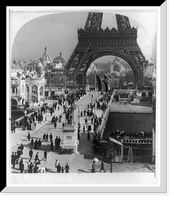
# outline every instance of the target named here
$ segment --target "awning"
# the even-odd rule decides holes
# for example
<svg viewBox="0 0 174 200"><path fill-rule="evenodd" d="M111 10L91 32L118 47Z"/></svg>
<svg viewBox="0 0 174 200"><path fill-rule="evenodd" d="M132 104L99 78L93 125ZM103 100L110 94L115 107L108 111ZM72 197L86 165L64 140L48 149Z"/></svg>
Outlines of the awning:
<svg viewBox="0 0 174 200"><path fill-rule="evenodd" d="M109 139L110 141L119 145L123 146L123 144L119 141L113 138L109 137Z"/></svg>

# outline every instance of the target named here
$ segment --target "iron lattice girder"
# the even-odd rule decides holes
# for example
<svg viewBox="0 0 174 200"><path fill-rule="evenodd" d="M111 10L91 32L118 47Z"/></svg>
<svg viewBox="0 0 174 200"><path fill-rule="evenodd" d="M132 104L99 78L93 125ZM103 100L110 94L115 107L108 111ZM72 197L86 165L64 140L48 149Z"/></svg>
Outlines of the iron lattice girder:
<svg viewBox="0 0 174 200"><path fill-rule="evenodd" d="M75 78L79 72L86 72L91 63L98 58L104 56L108 55L112 55L117 56L122 58L130 64L134 73L136 81L142 80L143 76L143 67L146 60L137 42L137 29L131 28L130 23L128 17L123 16L119 15L116 15L118 30L114 28L110 30L109 28L103 29L101 27L101 20L99 20L100 16L102 19L102 15L98 15L97 21L92 18L92 16L97 16L93 13L88 15L88 18L84 29L78 29L78 43L66 66L67 71L71 78Z"/></svg>

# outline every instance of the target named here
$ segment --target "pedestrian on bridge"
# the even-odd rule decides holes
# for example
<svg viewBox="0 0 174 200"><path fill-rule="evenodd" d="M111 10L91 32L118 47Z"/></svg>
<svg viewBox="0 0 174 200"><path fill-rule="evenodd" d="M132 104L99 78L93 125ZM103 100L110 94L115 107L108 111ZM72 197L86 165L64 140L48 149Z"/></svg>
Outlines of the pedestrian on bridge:
<svg viewBox="0 0 174 200"><path fill-rule="evenodd" d="M53 146L53 141L51 141L51 151L53 151L54 145Z"/></svg>
<svg viewBox="0 0 174 200"><path fill-rule="evenodd" d="M27 137L30 142L30 133L28 131L28 136Z"/></svg>
<svg viewBox="0 0 174 200"><path fill-rule="evenodd" d="M57 125L56 121L55 123L54 121L54 127L56 130Z"/></svg>
<svg viewBox="0 0 174 200"><path fill-rule="evenodd" d="M35 161L36 163L39 159L39 153L37 151L37 154L35 156Z"/></svg>
<svg viewBox="0 0 174 200"><path fill-rule="evenodd" d="M83 133L85 133L85 125L83 125Z"/></svg>
<svg viewBox="0 0 174 200"><path fill-rule="evenodd" d="M45 139L47 143L48 141L48 132L45 136Z"/></svg>
<svg viewBox="0 0 174 200"><path fill-rule="evenodd" d="M37 138L34 143L34 149L37 149L38 147L38 143Z"/></svg>
<svg viewBox="0 0 174 200"><path fill-rule="evenodd" d="M34 142L33 137L31 140L31 148L33 148Z"/></svg>
<svg viewBox="0 0 174 200"><path fill-rule="evenodd" d="M101 172L103 170L105 172L106 172L104 168L104 161L102 159L101 163L101 167L99 172Z"/></svg>
<svg viewBox="0 0 174 200"><path fill-rule="evenodd" d="M30 147L29 156L30 160L32 160L33 155L33 151Z"/></svg>
<svg viewBox="0 0 174 200"><path fill-rule="evenodd" d="M87 136L87 140L90 141L91 141L90 136L90 132L88 130Z"/></svg>
<svg viewBox="0 0 174 200"><path fill-rule="evenodd" d="M60 173L61 171L61 167L60 163L58 163L57 168L57 173Z"/></svg>
<svg viewBox="0 0 174 200"><path fill-rule="evenodd" d="M46 162L47 158L47 148L44 152L44 159Z"/></svg>
<svg viewBox="0 0 174 200"><path fill-rule="evenodd" d="M52 132L50 135L50 142L52 142L53 138Z"/></svg>
<svg viewBox="0 0 174 200"><path fill-rule="evenodd" d="M69 173L70 168L68 164L68 162L65 166L65 173Z"/></svg>

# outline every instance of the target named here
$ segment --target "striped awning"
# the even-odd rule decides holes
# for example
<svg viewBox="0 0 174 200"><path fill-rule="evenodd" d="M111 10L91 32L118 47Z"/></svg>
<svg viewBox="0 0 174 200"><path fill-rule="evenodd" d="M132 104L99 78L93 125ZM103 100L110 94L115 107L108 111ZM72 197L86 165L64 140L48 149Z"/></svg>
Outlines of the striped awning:
<svg viewBox="0 0 174 200"><path fill-rule="evenodd" d="M109 139L110 141L119 145L124 146L121 142L113 138L109 137Z"/></svg>

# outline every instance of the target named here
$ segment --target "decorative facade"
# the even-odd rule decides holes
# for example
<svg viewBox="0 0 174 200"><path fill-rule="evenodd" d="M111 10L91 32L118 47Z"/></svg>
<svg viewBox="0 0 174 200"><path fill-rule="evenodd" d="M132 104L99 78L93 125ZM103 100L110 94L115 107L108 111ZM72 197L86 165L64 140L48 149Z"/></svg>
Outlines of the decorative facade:
<svg viewBox="0 0 174 200"><path fill-rule="evenodd" d="M60 56L56 57L53 61L53 62L49 64L46 68L45 77L47 81L47 83L45 87L45 98L51 98L55 95L59 93L60 89L62 91L63 88L66 88L66 80L64 71L66 64L66 62L62 56L62 54L60 51Z"/></svg>
<svg viewBox="0 0 174 200"><path fill-rule="evenodd" d="M25 100L25 73L24 73L22 68L16 64L14 63L12 63L11 66L11 105L17 105L22 104L20 105L24 104Z"/></svg>

